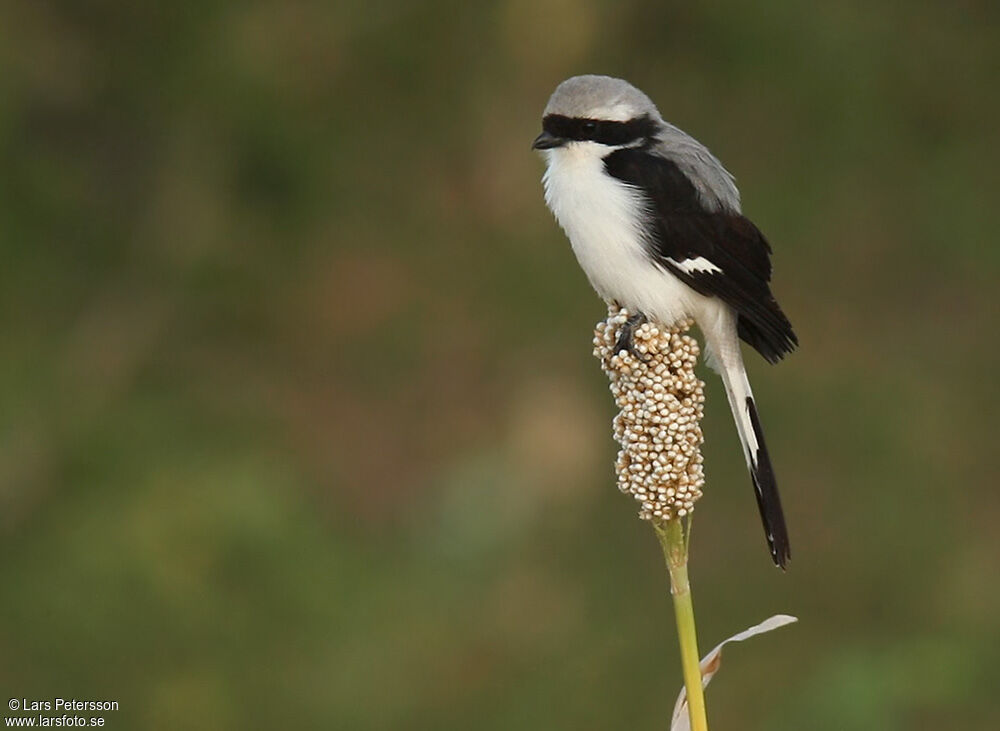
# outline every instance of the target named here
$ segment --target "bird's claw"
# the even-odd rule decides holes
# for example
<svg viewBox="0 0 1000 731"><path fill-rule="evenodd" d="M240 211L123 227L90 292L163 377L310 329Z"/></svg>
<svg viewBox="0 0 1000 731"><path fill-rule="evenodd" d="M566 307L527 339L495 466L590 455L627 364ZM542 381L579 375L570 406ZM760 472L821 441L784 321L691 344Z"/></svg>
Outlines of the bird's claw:
<svg viewBox="0 0 1000 731"><path fill-rule="evenodd" d="M642 362L648 362L653 357L649 355L640 353L636 348L633 337L636 328L647 321L646 316L640 312L629 317L623 325L619 334L615 347L615 353L627 352L636 359Z"/></svg>

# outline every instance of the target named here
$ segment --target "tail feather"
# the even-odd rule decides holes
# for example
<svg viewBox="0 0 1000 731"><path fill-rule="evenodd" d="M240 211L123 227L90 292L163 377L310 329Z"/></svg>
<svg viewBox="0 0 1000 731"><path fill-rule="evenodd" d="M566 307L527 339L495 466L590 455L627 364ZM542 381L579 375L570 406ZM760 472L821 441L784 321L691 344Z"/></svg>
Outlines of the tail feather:
<svg viewBox="0 0 1000 731"><path fill-rule="evenodd" d="M758 448L751 470L758 506L767 535L769 547L775 564L783 569L791 557L790 544L776 481L753 397L746 397L746 409L758 444Z"/></svg>
<svg viewBox="0 0 1000 731"><path fill-rule="evenodd" d="M787 530L774 474L749 382L741 362L722 363L720 370L753 483L756 499L766 534L769 548L775 564L784 570L791 555Z"/></svg>

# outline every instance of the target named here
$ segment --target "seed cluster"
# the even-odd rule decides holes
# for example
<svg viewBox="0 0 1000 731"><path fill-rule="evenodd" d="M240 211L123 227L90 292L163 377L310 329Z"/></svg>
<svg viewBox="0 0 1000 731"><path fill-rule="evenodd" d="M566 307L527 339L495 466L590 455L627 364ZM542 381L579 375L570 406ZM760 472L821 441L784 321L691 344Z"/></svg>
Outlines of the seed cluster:
<svg viewBox="0 0 1000 731"><path fill-rule="evenodd" d="M637 326L633 332L634 349L639 357L624 350L616 353L616 344L622 328L631 313L610 305L608 318L595 326L594 352L610 379L610 389L620 410L613 423L614 437L621 445L616 464L619 490L632 495L641 505L639 517L648 520L667 520L689 514L702 494L703 460L700 449L703 439L700 423L703 413L704 385L695 374L694 369L699 353L698 343L686 333L694 322L679 322L669 328L648 323Z"/></svg>

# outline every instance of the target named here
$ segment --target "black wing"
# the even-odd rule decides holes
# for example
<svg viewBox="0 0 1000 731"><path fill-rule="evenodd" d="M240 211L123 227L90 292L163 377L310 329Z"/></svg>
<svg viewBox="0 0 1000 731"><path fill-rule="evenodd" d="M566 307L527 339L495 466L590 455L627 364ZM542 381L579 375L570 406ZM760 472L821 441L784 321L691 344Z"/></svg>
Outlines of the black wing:
<svg viewBox="0 0 1000 731"><path fill-rule="evenodd" d="M603 160L609 174L642 190L653 208L648 222L652 229L648 241L650 256L654 262L668 270L699 293L717 297L731 306L738 314L739 336L773 364L794 349L798 342L790 324L770 291L769 283L771 275L770 246L755 225L742 215L724 211L709 211L703 205L693 184L684 172L672 161L639 148L616 150Z"/></svg>

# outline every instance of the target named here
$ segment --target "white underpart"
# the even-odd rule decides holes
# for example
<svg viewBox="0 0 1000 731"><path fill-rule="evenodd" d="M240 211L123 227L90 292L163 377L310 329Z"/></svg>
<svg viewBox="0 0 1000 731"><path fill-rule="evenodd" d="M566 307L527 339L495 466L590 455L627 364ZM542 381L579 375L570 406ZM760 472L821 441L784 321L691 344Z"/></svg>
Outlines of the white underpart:
<svg viewBox="0 0 1000 731"><path fill-rule="evenodd" d="M638 190L612 177L605 172L603 156L608 154L608 147L592 142L574 142L547 152L549 164L543 179L546 202L567 234L576 257L595 290L607 301L615 301L633 311L639 311L668 326L690 317L712 319L720 309L729 309L717 299L701 295L649 259L643 241L644 233L642 224L647 204Z"/></svg>
<svg viewBox="0 0 1000 731"><path fill-rule="evenodd" d="M706 258L699 256L699 257L687 259L680 261L667 257L667 260L682 271L689 274L694 272L705 273L721 273L722 269Z"/></svg>
<svg viewBox="0 0 1000 731"><path fill-rule="evenodd" d="M644 245L643 219L647 214L647 204L639 190L607 175L602 158L609 153L608 147L591 142L574 142L546 152L548 166L543 178L546 202L570 240L573 251L595 290L607 301L615 301L634 312L642 312L655 321L668 326L689 318L695 319L706 339L706 362L721 374L748 465L755 469L758 444L746 404L752 393L743 364L737 331L737 314L721 300L699 294L669 272L651 262ZM718 272L719 268L703 257L674 263L685 271Z"/></svg>

